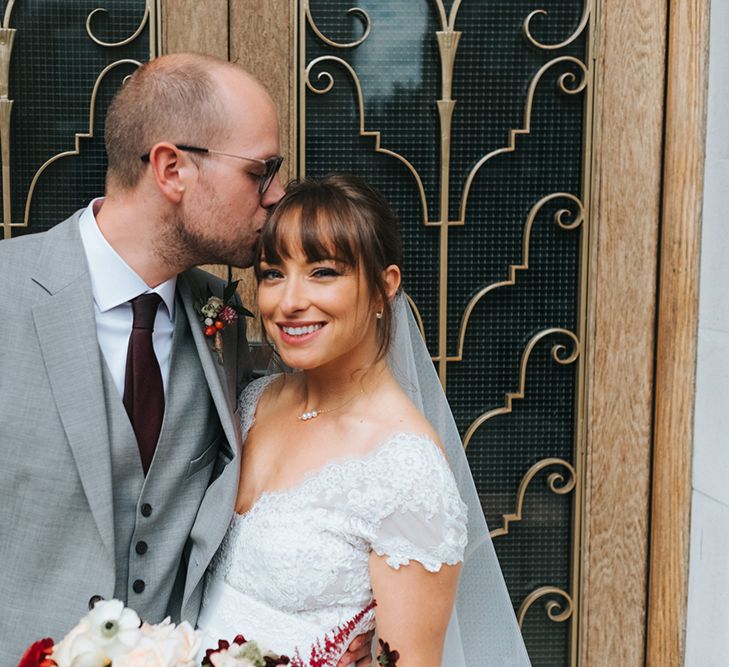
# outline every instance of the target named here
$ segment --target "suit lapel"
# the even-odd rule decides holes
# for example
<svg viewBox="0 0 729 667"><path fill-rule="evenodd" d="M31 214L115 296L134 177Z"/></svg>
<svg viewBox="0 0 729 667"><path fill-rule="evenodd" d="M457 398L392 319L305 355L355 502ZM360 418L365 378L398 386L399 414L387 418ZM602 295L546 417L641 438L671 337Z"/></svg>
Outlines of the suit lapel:
<svg viewBox="0 0 729 667"><path fill-rule="evenodd" d="M191 549L188 564L187 576L183 600L183 617L193 617L197 614L185 609L201 580L207 566L223 539L229 525L237 491L241 441L236 407L237 365L237 341L232 331L223 330L223 342L225 351L224 364L220 364L209 340L204 334L203 329L194 308L194 295L198 289L204 288L194 276L193 272L188 271L179 276L177 284L205 376L227 440L227 450L222 453L228 461L218 478L213 481L206 493L190 535Z"/></svg>
<svg viewBox="0 0 729 667"><path fill-rule="evenodd" d="M101 352L98 345L91 287L85 256L78 232L78 214L47 234L33 280L47 291L47 295L32 307L35 329L58 412L66 434L91 511L104 544L112 558L114 552L113 505L109 436L102 380Z"/></svg>
<svg viewBox="0 0 729 667"><path fill-rule="evenodd" d="M204 374L228 442L232 448L227 452L230 458L236 457L236 445L240 439L237 421L234 417L236 396L235 391L236 383L234 359L224 358L224 365L218 362L216 353L213 349L209 338L204 335L203 328L194 309L194 298L192 281L188 271L178 276L177 286L192 333L193 339L200 359ZM224 348L230 353L235 353L235 346L229 345L229 331L223 331L224 341Z"/></svg>

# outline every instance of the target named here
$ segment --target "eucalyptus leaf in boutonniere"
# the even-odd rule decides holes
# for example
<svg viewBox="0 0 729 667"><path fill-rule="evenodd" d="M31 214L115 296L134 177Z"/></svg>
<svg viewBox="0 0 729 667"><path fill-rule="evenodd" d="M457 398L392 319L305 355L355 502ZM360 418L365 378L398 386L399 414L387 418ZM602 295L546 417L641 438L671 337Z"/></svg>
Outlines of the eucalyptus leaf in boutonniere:
<svg viewBox="0 0 729 667"><path fill-rule="evenodd" d="M222 329L235 323L239 316L254 317L253 313L244 307L234 302L234 298L239 281L229 281L224 290L222 298L215 295L207 284L204 294L197 293L194 303L194 308L204 327L204 335L212 340L212 348L215 352L219 363L223 363Z"/></svg>

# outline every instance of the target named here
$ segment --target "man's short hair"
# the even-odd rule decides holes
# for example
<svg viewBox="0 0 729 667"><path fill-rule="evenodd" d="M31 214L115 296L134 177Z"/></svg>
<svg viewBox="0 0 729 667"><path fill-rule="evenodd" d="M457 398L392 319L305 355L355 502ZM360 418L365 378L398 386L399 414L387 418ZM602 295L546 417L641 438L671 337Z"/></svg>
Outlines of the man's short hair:
<svg viewBox="0 0 729 667"><path fill-rule="evenodd" d="M105 142L108 160L107 185L125 190L133 188L139 181L146 167L140 158L157 143L163 141L182 144L208 146L213 145L225 129L227 118L213 73L216 68L234 67L244 72L235 65L213 57L196 54L177 54L156 59L142 65L127 80L113 98L106 115Z"/></svg>

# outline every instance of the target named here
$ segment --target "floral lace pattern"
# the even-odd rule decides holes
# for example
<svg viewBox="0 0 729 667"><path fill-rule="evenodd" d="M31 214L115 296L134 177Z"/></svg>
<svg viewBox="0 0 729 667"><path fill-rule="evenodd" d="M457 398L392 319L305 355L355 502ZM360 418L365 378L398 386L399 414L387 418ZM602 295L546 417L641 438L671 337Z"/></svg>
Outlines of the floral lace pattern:
<svg viewBox="0 0 729 667"><path fill-rule="evenodd" d="M438 571L443 563L452 564L462 561L466 543L466 508L459 495L450 469L440 448L426 436L410 433L395 433L364 456L333 461L309 475L289 490L264 493L246 514L236 514L208 573L208 588L214 579L275 613L283 613L310 628L321 628L310 644L363 609L372 601L368 564L370 551L386 557L389 565L396 569L414 559L430 571ZM241 426L244 437L253 424L256 405L272 376L252 382L241 395ZM219 605L221 614L225 605L206 596L201 617L216 618L210 603ZM366 624L370 630L374 622L370 614ZM286 627L277 622L279 633Z"/></svg>

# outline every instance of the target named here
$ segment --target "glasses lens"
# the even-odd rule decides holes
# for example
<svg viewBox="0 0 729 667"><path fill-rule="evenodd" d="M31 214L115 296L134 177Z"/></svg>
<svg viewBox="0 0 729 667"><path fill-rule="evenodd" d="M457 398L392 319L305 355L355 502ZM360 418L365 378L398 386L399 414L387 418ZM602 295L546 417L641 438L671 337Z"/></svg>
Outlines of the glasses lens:
<svg viewBox="0 0 729 667"><path fill-rule="evenodd" d="M283 161L283 157L275 157L266 161L266 167L261 179L261 183L259 188L260 194L264 194L271 184L276 174L279 170Z"/></svg>

